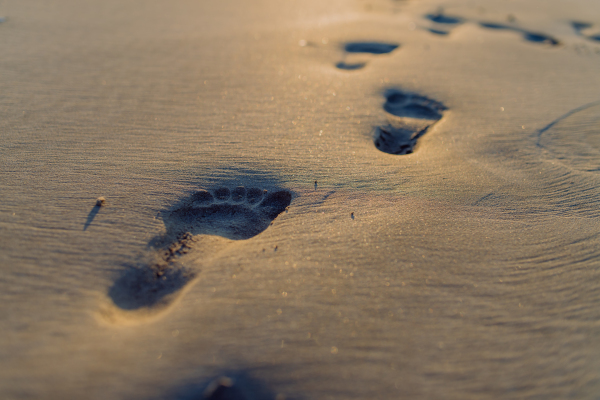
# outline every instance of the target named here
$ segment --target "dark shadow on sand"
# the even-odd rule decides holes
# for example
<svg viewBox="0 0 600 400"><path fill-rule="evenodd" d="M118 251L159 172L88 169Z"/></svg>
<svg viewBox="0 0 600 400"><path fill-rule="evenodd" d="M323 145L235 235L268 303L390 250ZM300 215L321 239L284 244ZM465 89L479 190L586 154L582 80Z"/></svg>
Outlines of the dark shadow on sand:
<svg viewBox="0 0 600 400"><path fill-rule="evenodd" d="M440 12L440 13L431 14L427 14L425 17L433 22L440 24L452 25L456 25L462 23L463 19L459 17L449 16L444 14Z"/></svg>
<svg viewBox="0 0 600 400"><path fill-rule="evenodd" d="M338 69L349 70L356 70L364 68L366 64L364 63L358 63L350 64L342 61L342 62L337 63L336 66Z"/></svg>
<svg viewBox="0 0 600 400"><path fill-rule="evenodd" d="M95 205L97 206L94 206L88 215L87 219L84 225L83 231L85 231L87 229L94 219L99 212L102 207L99 205Z"/></svg>

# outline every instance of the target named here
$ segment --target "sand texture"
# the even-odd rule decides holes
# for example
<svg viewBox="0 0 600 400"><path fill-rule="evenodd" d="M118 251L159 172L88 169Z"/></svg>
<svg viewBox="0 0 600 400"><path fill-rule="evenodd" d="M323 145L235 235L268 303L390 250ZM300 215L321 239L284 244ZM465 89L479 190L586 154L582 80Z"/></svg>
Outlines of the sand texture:
<svg viewBox="0 0 600 400"><path fill-rule="evenodd" d="M0 399L231 399L235 400L370 399L599 399L600 385L600 9L596 0L439 0L140 1L10 0L0 2L0 327Z"/></svg>

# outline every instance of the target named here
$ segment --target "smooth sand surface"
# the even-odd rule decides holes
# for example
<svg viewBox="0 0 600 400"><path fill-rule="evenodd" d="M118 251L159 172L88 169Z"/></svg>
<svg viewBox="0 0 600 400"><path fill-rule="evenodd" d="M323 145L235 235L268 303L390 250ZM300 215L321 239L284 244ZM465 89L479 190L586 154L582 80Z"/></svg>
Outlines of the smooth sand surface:
<svg viewBox="0 0 600 400"><path fill-rule="evenodd" d="M401 1L254 1L22 1L0 2L0 263L3 274L0 283L0 397L4 399L509 399L598 399L600 382L600 8L595 0Z"/></svg>

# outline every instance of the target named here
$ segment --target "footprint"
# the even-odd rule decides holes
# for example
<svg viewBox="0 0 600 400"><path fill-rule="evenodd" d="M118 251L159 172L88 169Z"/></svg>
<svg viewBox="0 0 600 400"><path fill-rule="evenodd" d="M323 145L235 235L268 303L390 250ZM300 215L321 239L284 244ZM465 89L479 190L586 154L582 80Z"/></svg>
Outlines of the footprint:
<svg viewBox="0 0 600 400"><path fill-rule="evenodd" d="M391 52L395 50L398 46L397 44L386 43L372 42L352 42L346 44L344 48L346 52L351 53L359 53L382 54L386 54Z"/></svg>
<svg viewBox="0 0 600 400"><path fill-rule="evenodd" d="M402 92L398 90L392 89L385 93L386 101L383 107L388 114L389 125L376 128L374 138L374 144L380 151L392 154L400 155L409 154L413 152L418 140L427 130L431 126L443 117L442 112L447 109L441 103L416 94Z"/></svg>
<svg viewBox="0 0 600 400"><path fill-rule="evenodd" d="M337 63L336 66L338 69L351 70L356 70L364 68L366 65L366 63L347 63L342 61L342 62Z"/></svg>
<svg viewBox="0 0 600 400"><path fill-rule="evenodd" d="M436 13L433 13L425 15L425 18L433 22L433 27L428 28L428 31L435 34L444 36L450 34L450 29L454 27L463 23L464 19L459 17L451 16L444 14L443 9L439 9Z"/></svg>
<svg viewBox="0 0 600 400"><path fill-rule="evenodd" d="M560 41L548 35L542 33L538 33L529 31L513 26L502 24L487 22L479 22L479 25L484 28L490 29L501 30L507 30L515 32L520 33L524 39L531 42L538 43L548 44L552 46L556 46L560 45Z"/></svg>
<svg viewBox="0 0 600 400"><path fill-rule="evenodd" d="M150 246L156 249L154 260L140 267L131 267L117 280L109 290L109 296L116 307L123 311L139 311L142 315L155 314L172 304L184 288L196 277L196 273L178 263L178 259L192 249L197 239L196 235L212 235L234 240L245 240L257 235L269 227L272 221L290 204L292 197L290 192L283 190L271 192L254 188L247 189L241 186L231 190L225 187L219 188L211 192L204 190L196 192L164 216L166 231L165 235L152 241Z"/></svg>
<svg viewBox="0 0 600 400"><path fill-rule="evenodd" d="M248 239L264 231L270 224L291 202L291 194L286 191L279 191L271 193L257 189L251 189L247 190L243 187L238 187L231 191L227 188L221 188L214 191L214 197L210 192L203 190L196 193L184 204L170 213L165 222L167 229L167 234L171 236L188 232L194 235L201 234L215 235L234 240Z"/></svg>
<svg viewBox="0 0 600 400"><path fill-rule="evenodd" d="M573 28L579 36L581 36L589 40L596 41L600 41L600 29L594 29L594 25L590 23L577 21L572 21L571 24Z"/></svg>
<svg viewBox="0 0 600 400"><path fill-rule="evenodd" d="M400 46L394 43L370 42L349 42L344 45L345 54L344 59L336 64L337 69L350 70L357 70L366 67L367 61L364 56L368 54L375 55L381 55L390 53ZM360 59L356 59L357 56Z"/></svg>

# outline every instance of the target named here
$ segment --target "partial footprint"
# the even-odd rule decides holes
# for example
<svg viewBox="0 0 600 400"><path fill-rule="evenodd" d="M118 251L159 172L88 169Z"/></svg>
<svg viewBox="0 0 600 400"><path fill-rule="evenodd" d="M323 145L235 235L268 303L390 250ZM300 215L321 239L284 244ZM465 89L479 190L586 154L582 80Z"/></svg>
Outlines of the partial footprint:
<svg viewBox="0 0 600 400"><path fill-rule="evenodd" d="M270 193L261 189L238 187L232 190L224 187L212 191L199 190L163 217L167 231L165 235L154 240L151 244L157 250L153 261L141 267L131 267L116 281L109 291L109 295L117 309L128 311L139 311L142 315L155 314L172 304L181 292L196 276L195 272L179 264L178 259L192 249L198 238L193 235L212 235L234 240L245 240L257 235L269 227L270 223L290 204L292 197L291 192L280 190ZM215 241L210 251L217 251L221 242Z"/></svg>
<svg viewBox="0 0 600 400"><path fill-rule="evenodd" d="M585 22L573 21L572 20L571 24L573 28L579 36L581 36L589 40L600 42L600 29L596 27L595 28L593 24Z"/></svg>
<svg viewBox="0 0 600 400"><path fill-rule="evenodd" d="M364 56L369 54L378 55L390 53L400 46L398 44L377 42L349 42L344 45L345 54L344 59L336 64L337 69L352 70L362 69L367 63L367 58Z"/></svg>
<svg viewBox="0 0 600 400"><path fill-rule="evenodd" d="M576 170L596 173L600 172L600 101L583 106L571 111L554 121L538 132L538 145L550 153L556 160L564 165Z"/></svg>
<svg viewBox="0 0 600 400"><path fill-rule="evenodd" d="M428 14L424 17L433 23L432 27L428 28L429 32L439 35L445 36L449 34L451 29L458 25L462 24L464 21L464 19L459 17L451 16L444 14L443 9L439 9L436 13Z"/></svg>
<svg viewBox="0 0 600 400"><path fill-rule="evenodd" d="M361 53L380 54L384 54L389 53L395 50L399 46L396 44L385 43L375 42L353 42L345 44L345 51L349 53Z"/></svg>
<svg viewBox="0 0 600 400"><path fill-rule="evenodd" d="M374 144L380 151L392 154L400 155L409 154L413 152L418 140L427 130L431 126L441 119L443 111L447 109L441 103L416 94L408 93L393 89L385 92L386 102L383 108L388 114L389 125L376 128L374 138Z"/></svg>
<svg viewBox="0 0 600 400"><path fill-rule="evenodd" d="M486 22L479 22L479 25L484 28L490 29L501 30L507 30L515 32L521 34L524 39L531 42L538 43L547 44L552 46L556 46L560 45L560 41L548 35L542 33L538 33L525 30L514 26L496 23Z"/></svg>
<svg viewBox="0 0 600 400"><path fill-rule="evenodd" d="M291 194L286 191L280 191L269 193L254 189L247 190L243 187L238 187L231 191L227 188L218 189L214 191L214 198L209 191L199 191L185 204L171 212L165 222L168 235L178 235L184 232L189 232L194 235L199 234L217 235L234 240L248 239L264 231L270 224L291 202Z"/></svg>

